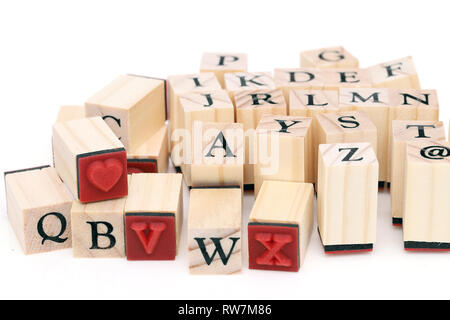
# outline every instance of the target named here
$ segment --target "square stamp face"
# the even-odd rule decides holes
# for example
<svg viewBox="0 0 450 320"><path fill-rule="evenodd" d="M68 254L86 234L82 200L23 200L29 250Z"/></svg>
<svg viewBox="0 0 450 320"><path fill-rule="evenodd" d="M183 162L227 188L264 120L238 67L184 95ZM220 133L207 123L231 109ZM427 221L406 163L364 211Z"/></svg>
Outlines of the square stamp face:
<svg viewBox="0 0 450 320"><path fill-rule="evenodd" d="M146 173L157 173L157 160L155 159L128 159L127 162L127 174Z"/></svg>
<svg viewBox="0 0 450 320"><path fill-rule="evenodd" d="M125 220L125 231L127 259L132 261L145 260L174 260L176 255L176 231L175 218L174 214L168 213L126 213Z"/></svg>
<svg viewBox="0 0 450 320"><path fill-rule="evenodd" d="M120 149L115 149L83 154L77 156L78 197L81 202L92 202L113 199L123 197L128 194L127 167L126 149Z"/></svg>
<svg viewBox="0 0 450 320"><path fill-rule="evenodd" d="M285 271L290 271L295 272L299 270L300 263L299 246L299 225L288 224L254 223L250 222L248 226L249 264L250 269Z"/></svg>

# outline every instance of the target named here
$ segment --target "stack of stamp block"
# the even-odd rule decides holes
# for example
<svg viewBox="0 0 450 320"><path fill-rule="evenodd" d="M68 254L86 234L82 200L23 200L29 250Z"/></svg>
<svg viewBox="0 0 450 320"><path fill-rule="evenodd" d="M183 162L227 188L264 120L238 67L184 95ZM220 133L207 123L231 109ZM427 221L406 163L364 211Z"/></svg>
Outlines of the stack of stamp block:
<svg viewBox="0 0 450 320"><path fill-rule="evenodd" d="M364 69L358 69L358 61L341 47L308 51L301 54L301 69L275 69L274 76L276 86L283 89L285 97L289 99L289 115L312 116L313 140L312 164L318 197L317 215L319 232L326 252L372 251L375 240L377 207L377 180L380 187L392 181L392 212L395 224L401 223L401 217L404 216L404 240L406 249L449 249L450 229L447 216L449 211L448 202L439 190L443 182L433 173L439 168L442 176L448 176L449 150L441 140L445 139L442 125L439 121L439 108L436 91L421 89L416 71L411 57L395 60ZM429 149L432 156L421 156L421 164L429 170L423 177L415 168L414 151L423 155ZM425 146L414 146L414 140L423 141L427 139L434 141ZM425 182L429 189L421 188ZM416 178L422 182L414 183Z"/></svg>
<svg viewBox="0 0 450 320"><path fill-rule="evenodd" d="M405 249L449 250L450 228L447 216L450 208L441 190L444 177L448 177L450 151L445 143L445 134L439 118L439 108L436 91L421 89L416 71L411 57L380 64L366 69L358 69L358 61L341 47L309 51L301 54L301 69L276 69L274 75L276 85L284 90L285 98L289 97L289 115L311 116L313 120L313 161L318 202L317 214L319 231L325 251L329 253L372 250L375 241L377 205L376 182L382 187L385 182L392 183L392 212L395 224L401 223L403 215ZM417 169L420 163L424 170L422 175Z"/></svg>
<svg viewBox="0 0 450 320"><path fill-rule="evenodd" d="M296 133L284 141L286 147L294 146L295 150L287 163L302 166L298 171L287 171L282 173L287 179L294 173L294 179L303 179L310 173L301 161L296 161L295 157L301 156L311 148L309 127L311 120L304 117L297 117L293 120L287 116L287 104L281 90L277 89L270 73L266 72L256 73L247 73L247 55L241 54L205 53L202 59L201 72L197 74L169 76L168 81L171 116L171 153L174 164L179 166L190 189L190 201L188 229L189 265L192 273L235 273L242 268L241 248L242 206L244 188L253 187L255 181L263 182L259 175L253 176L258 163L254 158L254 142L258 126L262 121L275 132L285 128L292 129ZM311 184L272 181L274 185L269 182L263 186L267 204L262 204L260 209L268 209L254 214L254 221L249 227L259 240L249 237L249 244L258 251L252 252L261 264L250 264L251 268L262 269L279 269L276 260L283 255L278 252L281 248L272 248L272 234L278 240L277 230L283 230L289 234L285 240L286 249L292 254L297 253L297 259L285 258L281 270L298 270L300 263L300 246L306 249L310 233L301 231L302 243L299 238L299 223L306 225L312 230L313 218L313 188ZM281 199L284 205L277 213L268 208L274 208ZM299 127L292 128L291 120Z"/></svg>
<svg viewBox="0 0 450 320"><path fill-rule="evenodd" d="M190 273L235 273L242 269L242 207L244 189L253 189L256 199L247 224L250 269L298 271L304 260L314 226L314 183L317 194L317 214L318 230L326 253L371 251L375 242L377 211L377 191L386 182L391 183L393 223L404 225L405 249L450 250L450 239L448 183L450 179L450 150L439 115L436 91L421 89L412 58L408 57L361 69L358 60L341 46L301 52L300 68L275 69L273 75L269 72L247 72L247 54L204 53L199 74L169 76L167 80L131 75L121 76L87 100L84 106L63 106L53 129L54 168L41 167L5 173L9 219L26 253L44 252L73 246L76 257L125 257L129 260L173 260L177 252L183 218L182 179L190 189L187 243ZM166 174L169 154L175 167L183 174Z"/></svg>
<svg viewBox="0 0 450 320"><path fill-rule="evenodd" d="M47 166L5 173L9 218L26 254L43 252L73 247L74 257L125 257L129 260L174 260L177 251L182 223L182 178L180 174L166 174L168 162L168 128L166 124L166 86L164 80L124 74L116 79L89 99L84 106L62 106L53 129L53 151L54 167Z"/></svg>
<svg viewBox="0 0 450 320"><path fill-rule="evenodd" d="M232 274L242 270L242 208L244 185L244 166L245 146L243 125L235 122L235 107L227 91L221 89L227 72L244 72L247 68L247 56L243 54L227 55L217 54L205 54L201 73L188 75L168 76L171 128L171 154L174 165L180 167L186 183L190 190L190 201L188 217L188 233L187 237L189 269L192 274Z"/></svg>
<svg viewBox="0 0 450 320"><path fill-rule="evenodd" d="M272 227L283 226L302 228L298 218L294 224L280 209L262 221L258 221L258 214L263 215L260 203L266 200L276 207L293 200L266 193L272 183L279 182L277 190L288 188L288 182L306 184L315 182L318 195L318 217L319 231L326 253L371 251L375 242L377 207L377 187L391 181L393 125L397 120L421 121L437 121L439 113L436 91L421 89L415 67L411 57L395 60L360 70L358 60L341 47L308 51L301 53L301 68L285 69L275 69L274 76L267 72L246 72L246 56L239 54L204 54L200 74L169 78L169 86L173 81L172 97L183 91L183 86L178 89L176 84L185 81L184 90L189 84L193 93L178 100L178 119L185 129L192 129L194 109L190 103L196 101L197 120L230 121L232 114L214 105L213 92L221 91L221 101L227 100L229 110L234 104L234 121L243 125L245 140L244 187L254 187L256 197L263 187L263 196L257 198L249 223L250 268L277 269L277 259L272 257L267 265L255 263L253 248L269 254L270 249L251 235L250 227L254 223L271 223ZM266 233L272 244L281 233ZM214 82L212 73L215 73L224 91ZM311 233L307 222L303 222L305 235ZM299 257L305 253L300 251L292 260L303 261ZM171 153L183 164L183 155ZM300 216L309 216L309 211L304 209ZM193 174L181 165L184 174ZM305 199L310 199L306 190ZM283 252L281 243L278 252ZM185 162L190 155L184 155ZM174 129L182 127L175 124ZM231 100L226 99L227 92Z"/></svg>

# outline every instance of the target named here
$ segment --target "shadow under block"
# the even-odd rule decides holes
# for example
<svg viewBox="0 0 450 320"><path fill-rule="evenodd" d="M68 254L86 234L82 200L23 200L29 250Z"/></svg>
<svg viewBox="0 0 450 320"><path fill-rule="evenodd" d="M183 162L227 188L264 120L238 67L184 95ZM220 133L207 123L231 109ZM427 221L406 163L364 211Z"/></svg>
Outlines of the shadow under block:
<svg viewBox="0 0 450 320"><path fill-rule="evenodd" d="M187 154L181 167L187 186L198 187L240 186L239 187L243 188L244 178L244 154L245 150L244 141L244 133L242 124L238 123L205 123L196 121L194 124L192 136L192 143L190 146L191 153Z"/></svg>
<svg viewBox="0 0 450 320"><path fill-rule="evenodd" d="M403 223L403 229L404 245L406 250L411 250L450 251L450 199L449 195L450 183L450 143L445 141L424 141L420 142L407 142L406 154L405 195L404 200Z"/></svg>
<svg viewBox="0 0 450 320"><path fill-rule="evenodd" d="M169 173L143 173L141 174L133 174L130 181L129 194L125 206L125 231L127 260L174 260L178 250L183 217L182 175Z"/></svg>
<svg viewBox="0 0 450 320"><path fill-rule="evenodd" d="M72 200L53 167L46 166L44 167L33 168L9 172L5 172L5 184L6 192L7 212L10 223L23 249L25 254L32 254L45 252L68 248L72 247L70 210L72 204Z"/></svg>
<svg viewBox="0 0 450 320"><path fill-rule="evenodd" d="M61 122L73 120L81 119L86 117L85 107L83 106L79 106L65 105L60 107L57 117L56 122Z"/></svg>
<svg viewBox="0 0 450 320"><path fill-rule="evenodd" d="M240 91L235 94L236 118L236 122L243 124L245 135L245 154L244 177L244 185L250 185L254 184L254 167L255 161L253 152L255 145L255 130L259 123L263 115L287 115L287 104L280 89L259 89L255 90Z"/></svg>
<svg viewBox="0 0 450 320"><path fill-rule="evenodd" d="M445 141L445 131L443 123L439 121L431 121L411 120L403 121L397 120L392 122L392 134L391 169L391 203L393 223L395 225L402 225L402 220L403 202L405 186L406 143L408 142L429 140L438 141Z"/></svg>
<svg viewBox="0 0 450 320"><path fill-rule="evenodd" d="M335 113L339 111L339 95L337 91L333 90L297 90L295 89L290 91L289 98L289 109L288 114L291 116L295 116L308 117L312 118L311 128L312 132L312 157L313 183L317 182L318 160L317 162L318 146L318 136L319 132L318 130L317 115L324 113Z"/></svg>
<svg viewBox="0 0 450 320"><path fill-rule="evenodd" d="M403 88L420 89L420 85L418 77L412 57L406 57L399 59L379 64L368 68L372 83L372 86L376 88Z"/></svg>
<svg viewBox="0 0 450 320"><path fill-rule="evenodd" d="M214 73L208 72L209 73L204 73L181 75L175 75L169 76L167 81L168 85L169 99L169 117L170 121L169 142L172 160L177 168L181 165L178 158L173 156L173 147L183 142L181 137L176 134L176 129L183 128L182 120L182 115L179 97L180 95L190 93L203 93L205 94L215 92L222 89L218 80Z"/></svg>
<svg viewBox="0 0 450 320"><path fill-rule="evenodd" d="M239 188L225 189L215 188L207 189L192 189L190 192L190 203L188 223L188 251L189 269L191 274L232 274L240 271L242 267L242 232L241 228L242 222L242 194Z"/></svg>
<svg viewBox="0 0 450 320"><path fill-rule="evenodd" d="M128 174L137 173L163 173L167 172L169 151L168 150L168 126L164 125L149 139L137 148L128 152L127 157L127 170Z"/></svg>
<svg viewBox="0 0 450 320"><path fill-rule="evenodd" d="M257 196L263 182L267 180L271 180L295 182L313 182L312 153L312 141L311 118L291 116L264 115L256 129L254 157L256 162L254 166L255 196Z"/></svg>
<svg viewBox="0 0 450 320"><path fill-rule="evenodd" d="M71 211L72 231L72 244L74 257L79 258L122 258L126 256L125 251L124 213L126 198L117 199L85 204L74 200Z"/></svg>
<svg viewBox="0 0 450 320"><path fill-rule="evenodd" d="M328 69L306 68L295 68L293 69L274 69L274 81L277 88L282 89L286 100L288 100L290 91L294 89L309 90L333 90L338 91L340 88L349 87L353 88L358 87L372 87L369 72L365 69L350 68L340 69Z"/></svg>
<svg viewBox="0 0 450 320"><path fill-rule="evenodd" d="M121 75L86 101L85 105L86 109L86 115L89 117L99 116L103 118L123 144L127 150L136 148L147 140L154 134L164 125L166 117L166 105L165 84L164 80L132 75Z"/></svg>
<svg viewBox="0 0 450 320"><path fill-rule="evenodd" d="M104 121L99 117L95 117L56 123L53 127L53 152L55 169L74 197L84 203L119 198L127 195L127 169L126 152L123 145Z"/></svg>
<svg viewBox="0 0 450 320"><path fill-rule="evenodd" d="M242 72L246 72L247 70L248 59L247 54L243 53L204 53L202 57L200 68L200 72L213 72L216 76L222 87L225 88L224 73Z"/></svg>
<svg viewBox="0 0 450 320"><path fill-rule="evenodd" d="M248 230L249 268L253 269L287 271L297 272L304 261L312 233L314 222L314 193L312 184L276 181L265 181L262 186L249 217Z"/></svg>
<svg viewBox="0 0 450 320"><path fill-rule="evenodd" d="M374 150L370 143L347 143L343 144L319 145L318 205L318 227L325 253L338 253L360 251L371 251L375 242L376 234L377 206L378 180L378 164Z"/></svg>
<svg viewBox="0 0 450 320"><path fill-rule="evenodd" d="M312 50L306 51L301 52L300 57L300 66L303 68L359 68L359 63L358 59L353 56L346 50L341 46L337 47L332 47Z"/></svg>

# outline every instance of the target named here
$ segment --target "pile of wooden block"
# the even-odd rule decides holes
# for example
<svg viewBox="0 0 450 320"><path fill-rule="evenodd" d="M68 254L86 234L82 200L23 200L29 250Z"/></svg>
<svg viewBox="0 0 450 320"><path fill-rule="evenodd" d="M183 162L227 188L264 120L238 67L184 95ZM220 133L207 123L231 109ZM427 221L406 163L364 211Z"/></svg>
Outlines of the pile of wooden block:
<svg viewBox="0 0 450 320"><path fill-rule="evenodd" d="M386 183L391 192L393 225L403 225L404 247L408 250L450 250L450 143L446 142L443 123L439 119L439 109L436 91L421 89L412 58L408 57L362 69L357 59L341 47L301 52L300 68L275 69L273 75L269 72L247 72L247 54L204 53L199 74L169 76L167 80L134 75L122 75L87 100L84 106L62 106L53 129L53 167L48 166L5 172L7 207L10 222L26 254L73 248L74 257L125 257L129 260L174 260L178 252L183 220L183 180L190 189L187 236L190 273L232 274L242 270L242 210L244 190L253 190L256 199L247 224L249 269L298 271L303 262L314 226L314 199L316 190L318 231L326 253L372 251L375 243L378 192ZM169 155L179 173L168 174Z"/></svg>

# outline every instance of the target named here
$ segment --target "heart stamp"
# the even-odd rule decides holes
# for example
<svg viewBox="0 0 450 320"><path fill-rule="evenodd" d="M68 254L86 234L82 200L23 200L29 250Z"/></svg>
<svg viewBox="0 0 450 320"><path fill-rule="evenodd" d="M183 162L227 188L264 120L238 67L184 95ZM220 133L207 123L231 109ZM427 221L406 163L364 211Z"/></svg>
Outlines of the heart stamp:
<svg viewBox="0 0 450 320"><path fill-rule="evenodd" d="M87 178L90 183L95 187L100 190L104 192L109 192L119 181L122 176L124 169L122 164L118 159L110 158L103 161L98 160L91 163L88 167L86 173Z"/></svg>

